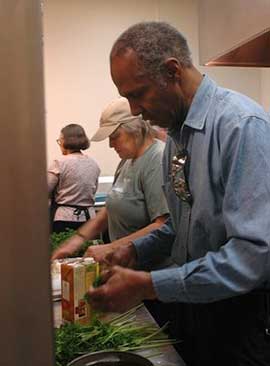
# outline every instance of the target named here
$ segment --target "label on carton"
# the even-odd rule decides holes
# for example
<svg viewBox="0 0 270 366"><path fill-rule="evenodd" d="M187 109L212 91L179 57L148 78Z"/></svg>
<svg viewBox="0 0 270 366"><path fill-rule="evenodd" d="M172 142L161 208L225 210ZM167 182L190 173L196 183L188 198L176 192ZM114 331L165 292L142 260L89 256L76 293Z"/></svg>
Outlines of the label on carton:
<svg viewBox="0 0 270 366"><path fill-rule="evenodd" d="M76 262L70 263L65 263L61 264L62 292L62 317L63 321L68 322L77 322L82 324L90 321L91 313L91 307L85 299L85 295L89 288L92 284L95 279L96 271L96 263L92 260L89 259L85 260L81 259Z"/></svg>
<svg viewBox="0 0 270 366"><path fill-rule="evenodd" d="M62 298L67 301L70 301L70 287L69 282L63 280L62 283Z"/></svg>

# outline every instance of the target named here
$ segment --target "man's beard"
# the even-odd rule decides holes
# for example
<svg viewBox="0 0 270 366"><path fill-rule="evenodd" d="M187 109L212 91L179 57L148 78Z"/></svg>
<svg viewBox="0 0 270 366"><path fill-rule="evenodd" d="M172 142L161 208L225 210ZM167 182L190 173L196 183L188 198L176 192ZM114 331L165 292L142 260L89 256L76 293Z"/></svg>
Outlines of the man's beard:
<svg viewBox="0 0 270 366"><path fill-rule="evenodd" d="M175 113L175 114L171 120L171 125L170 129L175 130L181 128L185 121L188 113L188 108L185 108L184 104L183 104L181 109Z"/></svg>
<svg viewBox="0 0 270 366"><path fill-rule="evenodd" d="M188 113L188 109L183 105L182 104L182 108L178 110L174 113L171 113L170 117L165 121L159 120L153 120L155 119L149 120L149 121L151 125L155 125L160 127L165 128L172 130L175 130L182 126L185 120Z"/></svg>
<svg viewBox="0 0 270 366"><path fill-rule="evenodd" d="M168 122L164 122L155 120L149 120L150 124L153 126L157 126L163 128L170 128Z"/></svg>

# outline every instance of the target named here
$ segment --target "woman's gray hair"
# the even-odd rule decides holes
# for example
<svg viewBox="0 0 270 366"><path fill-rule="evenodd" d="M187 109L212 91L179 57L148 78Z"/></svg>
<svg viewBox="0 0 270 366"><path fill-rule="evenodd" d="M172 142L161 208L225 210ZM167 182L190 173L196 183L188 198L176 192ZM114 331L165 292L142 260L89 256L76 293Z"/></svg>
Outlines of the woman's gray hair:
<svg viewBox="0 0 270 366"><path fill-rule="evenodd" d="M139 118L135 120L124 124L121 124L120 127L127 133L133 137L136 141L137 146L142 146L145 141L148 137L154 137L154 132L152 127L149 121L144 121L143 119Z"/></svg>
<svg viewBox="0 0 270 366"><path fill-rule="evenodd" d="M192 65L191 53L185 38L177 29L164 22L141 22L130 27L123 33L119 37L115 42L111 50L110 59L121 54L125 54L128 49L134 50L146 73L150 78L159 82L163 82L164 80L163 72L164 68L164 62L167 58L174 57L185 67L191 67Z"/></svg>

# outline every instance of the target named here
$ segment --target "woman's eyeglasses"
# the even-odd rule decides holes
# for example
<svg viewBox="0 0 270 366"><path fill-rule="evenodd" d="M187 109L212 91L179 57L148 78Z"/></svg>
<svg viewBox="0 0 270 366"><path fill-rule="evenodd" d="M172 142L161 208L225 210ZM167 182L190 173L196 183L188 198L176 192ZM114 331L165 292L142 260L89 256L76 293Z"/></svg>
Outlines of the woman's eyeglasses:
<svg viewBox="0 0 270 366"><path fill-rule="evenodd" d="M61 145L61 139L59 137L56 141L59 146Z"/></svg>
<svg viewBox="0 0 270 366"><path fill-rule="evenodd" d="M174 190L176 194L181 200L186 202L190 204L191 206L192 202L192 196L189 190L189 189L185 173L185 166L188 158L188 154L186 150L184 149L180 151L173 157L172 162L171 172L173 185Z"/></svg>

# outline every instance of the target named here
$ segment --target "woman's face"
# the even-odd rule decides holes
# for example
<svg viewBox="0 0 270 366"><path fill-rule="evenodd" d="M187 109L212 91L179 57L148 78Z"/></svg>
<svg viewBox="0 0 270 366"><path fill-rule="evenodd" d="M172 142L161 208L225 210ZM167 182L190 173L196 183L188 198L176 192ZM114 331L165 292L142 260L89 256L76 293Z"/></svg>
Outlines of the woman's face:
<svg viewBox="0 0 270 366"><path fill-rule="evenodd" d="M58 145L60 146L60 149L63 155L66 155L67 153L66 149L63 147L64 141L64 137L62 133L61 133L58 139L56 140Z"/></svg>
<svg viewBox="0 0 270 366"><path fill-rule="evenodd" d="M136 138L132 135L128 133L127 133L121 126L109 136L109 146L115 150L121 159L133 159L137 157L138 152L138 148L136 142Z"/></svg>

